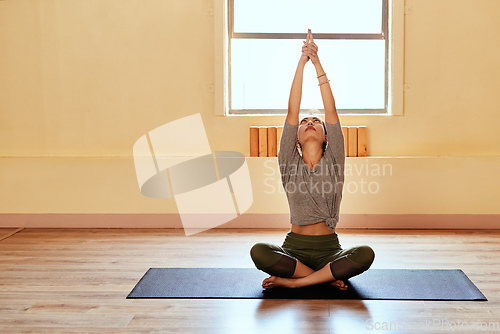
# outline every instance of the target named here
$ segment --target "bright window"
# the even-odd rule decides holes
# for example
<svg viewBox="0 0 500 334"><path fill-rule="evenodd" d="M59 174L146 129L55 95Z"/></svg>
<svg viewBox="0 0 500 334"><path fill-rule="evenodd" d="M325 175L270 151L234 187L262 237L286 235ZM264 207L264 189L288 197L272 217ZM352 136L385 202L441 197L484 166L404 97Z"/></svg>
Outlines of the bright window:
<svg viewBox="0 0 500 334"><path fill-rule="evenodd" d="M300 55L301 47L308 28L312 30L315 41L319 48L318 55L330 81L339 114L387 114L389 80L388 47L388 0L228 0L228 66L227 79L229 114L286 114L290 89ZM305 67L301 109L323 109L321 97L313 64L309 62Z"/></svg>

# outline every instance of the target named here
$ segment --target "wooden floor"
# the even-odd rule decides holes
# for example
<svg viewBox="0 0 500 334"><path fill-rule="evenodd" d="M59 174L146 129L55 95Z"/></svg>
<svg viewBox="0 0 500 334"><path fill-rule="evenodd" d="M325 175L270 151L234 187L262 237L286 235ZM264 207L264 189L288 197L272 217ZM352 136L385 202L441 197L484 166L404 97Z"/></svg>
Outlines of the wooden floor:
<svg viewBox="0 0 500 334"><path fill-rule="evenodd" d="M500 231L441 231L337 230L343 248L359 244L370 244L376 253L374 268L462 269L489 300L484 302L317 300L243 300L195 299L133 300L125 298L149 267L254 267L249 255L250 246L259 240L281 244L286 230L257 231L253 230L213 230L186 237L182 230L66 229L0 229L0 333L260 333L451 333L500 333Z"/></svg>

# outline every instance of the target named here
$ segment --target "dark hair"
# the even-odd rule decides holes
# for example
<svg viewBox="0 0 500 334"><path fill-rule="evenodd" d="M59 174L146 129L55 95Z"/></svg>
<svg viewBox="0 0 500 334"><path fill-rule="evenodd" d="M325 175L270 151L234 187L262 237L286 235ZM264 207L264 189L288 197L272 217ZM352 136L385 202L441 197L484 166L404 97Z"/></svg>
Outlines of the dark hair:
<svg viewBox="0 0 500 334"><path fill-rule="evenodd" d="M324 153L328 144L328 140L325 142L323 142L323 153ZM325 136L327 135L327 131L325 122L323 121L322 120L324 130Z"/></svg>

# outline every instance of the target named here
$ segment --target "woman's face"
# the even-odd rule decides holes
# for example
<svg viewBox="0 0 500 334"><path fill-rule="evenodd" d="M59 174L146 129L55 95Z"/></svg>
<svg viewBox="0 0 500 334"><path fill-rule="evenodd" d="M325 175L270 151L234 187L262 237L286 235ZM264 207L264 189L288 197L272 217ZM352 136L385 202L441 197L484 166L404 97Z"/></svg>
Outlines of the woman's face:
<svg viewBox="0 0 500 334"><path fill-rule="evenodd" d="M305 117L301 119L299 123L298 134L298 141L302 146L305 142L310 141L316 142L321 146L326 140L325 132L323 122L321 119L315 116L308 116L310 117Z"/></svg>

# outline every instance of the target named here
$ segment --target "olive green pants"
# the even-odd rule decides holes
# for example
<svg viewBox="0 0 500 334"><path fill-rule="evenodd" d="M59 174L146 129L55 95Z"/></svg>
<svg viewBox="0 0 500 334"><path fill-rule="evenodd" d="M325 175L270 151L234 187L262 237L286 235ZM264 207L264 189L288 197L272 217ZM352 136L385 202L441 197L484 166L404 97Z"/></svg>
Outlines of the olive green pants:
<svg viewBox="0 0 500 334"><path fill-rule="evenodd" d="M283 277L291 277L294 273L297 260L316 271L329 264L333 275L337 279L347 279L363 272L370 267L374 259L374 252L370 246L364 245L343 249L339 243L337 234L319 235L302 235L289 231L281 247L270 243L262 242L256 243L252 248L250 252L253 261L257 268L272 275Z"/></svg>

